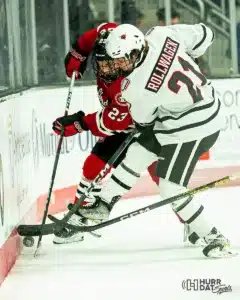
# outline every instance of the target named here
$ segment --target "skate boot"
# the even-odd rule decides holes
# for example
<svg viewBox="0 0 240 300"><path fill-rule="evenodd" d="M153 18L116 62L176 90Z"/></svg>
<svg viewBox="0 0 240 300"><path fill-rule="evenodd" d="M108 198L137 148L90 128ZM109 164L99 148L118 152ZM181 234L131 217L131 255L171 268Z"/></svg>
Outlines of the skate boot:
<svg viewBox="0 0 240 300"><path fill-rule="evenodd" d="M75 232L67 228L63 228L60 232L54 234L55 236L53 240L53 243L56 244L64 244L77 242L85 240L84 239L84 233L82 232ZM83 225L87 225L87 219L82 216L77 212L78 213L73 214L69 220L68 223L74 225L82 226ZM69 210L71 210L73 206L73 204L69 204L68 207Z"/></svg>
<svg viewBox="0 0 240 300"><path fill-rule="evenodd" d="M206 244L207 243L194 232L192 231L191 226L191 225L185 222L182 216L182 212L186 209L189 209L189 206L192 206L194 197L192 195L190 196L181 200L182 201L173 202L172 205L173 210L178 218L180 222L184 224L184 231L183 240L184 246L205 246Z"/></svg>
<svg viewBox="0 0 240 300"><path fill-rule="evenodd" d="M217 258L222 258L236 256L238 252L233 251L231 248L229 240L228 240L214 227L213 227L210 233L204 238L207 244L207 246L203 248L203 253L206 257Z"/></svg>
<svg viewBox="0 0 240 300"><path fill-rule="evenodd" d="M95 201L88 202L84 202L79 210L79 214L85 218L90 220L96 223L100 223L108 220L111 211L116 202L120 199L120 196L114 196L110 203L105 202L104 199L98 196L95 196Z"/></svg>
<svg viewBox="0 0 240 300"><path fill-rule="evenodd" d="M198 234L194 232L191 232L190 225L186 223L184 225L184 243L187 247L187 245L198 247L203 247L207 245L207 244L204 238L200 238Z"/></svg>

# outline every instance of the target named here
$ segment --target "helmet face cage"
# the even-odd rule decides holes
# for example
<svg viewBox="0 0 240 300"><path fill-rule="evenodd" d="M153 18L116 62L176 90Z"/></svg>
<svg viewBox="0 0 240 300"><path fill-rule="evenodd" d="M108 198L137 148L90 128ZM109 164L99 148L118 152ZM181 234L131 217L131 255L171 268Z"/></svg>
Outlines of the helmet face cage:
<svg viewBox="0 0 240 300"><path fill-rule="evenodd" d="M114 60L111 58L106 54L106 56L98 57L100 56L93 52L92 59L92 66L96 77L100 78L107 82L111 82L117 79L121 74L120 70L114 67Z"/></svg>
<svg viewBox="0 0 240 300"><path fill-rule="evenodd" d="M95 43L92 55L92 65L95 76L102 79L107 82L110 82L116 79L119 75L120 74L115 74L113 66L113 60L107 53L105 47L105 43L107 38L109 34L109 32L104 30L105 31L100 32L99 36Z"/></svg>
<svg viewBox="0 0 240 300"><path fill-rule="evenodd" d="M99 52L93 52L92 59L92 66L96 77L100 78L107 82L111 82L117 79L118 77L123 76L128 76L133 70L134 69L139 56L139 51L137 50L133 50L131 54L132 55L126 55L125 57L114 59L107 55L108 54L103 55L99 55Z"/></svg>

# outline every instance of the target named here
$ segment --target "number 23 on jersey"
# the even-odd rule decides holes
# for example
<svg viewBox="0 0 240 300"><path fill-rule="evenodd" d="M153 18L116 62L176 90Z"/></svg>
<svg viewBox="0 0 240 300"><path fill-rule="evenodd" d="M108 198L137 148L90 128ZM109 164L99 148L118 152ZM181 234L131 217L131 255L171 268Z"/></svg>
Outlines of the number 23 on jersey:
<svg viewBox="0 0 240 300"><path fill-rule="evenodd" d="M113 120L116 121L120 122L123 121L128 114L129 113L121 113L118 109L114 107L112 110L112 111L109 112L108 117Z"/></svg>

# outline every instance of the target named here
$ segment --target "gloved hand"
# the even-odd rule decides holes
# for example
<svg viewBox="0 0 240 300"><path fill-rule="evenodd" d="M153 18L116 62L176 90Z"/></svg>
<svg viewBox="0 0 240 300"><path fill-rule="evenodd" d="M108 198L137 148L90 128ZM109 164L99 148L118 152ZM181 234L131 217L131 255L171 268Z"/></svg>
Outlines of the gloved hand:
<svg viewBox="0 0 240 300"><path fill-rule="evenodd" d="M63 136L68 137L66 136L71 136L81 132L89 130L89 129L85 123L84 120L85 113L81 111L71 115L61 117L56 119L53 123L53 124L52 128L56 134L60 135L63 129L64 133Z"/></svg>
<svg viewBox="0 0 240 300"><path fill-rule="evenodd" d="M71 78L74 70L75 72L76 70L76 75L75 77L77 80L81 78L86 68L87 64L87 57L82 55L72 48L70 52L66 55L64 63L65 63L65 65L66 75Z"/></svg>

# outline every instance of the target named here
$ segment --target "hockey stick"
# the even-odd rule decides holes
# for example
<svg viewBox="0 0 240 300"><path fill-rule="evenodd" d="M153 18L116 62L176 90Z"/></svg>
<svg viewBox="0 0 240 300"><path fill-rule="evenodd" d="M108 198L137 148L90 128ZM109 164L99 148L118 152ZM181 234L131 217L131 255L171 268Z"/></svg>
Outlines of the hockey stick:
<svg viewBox="0 0 240 300"><path fill-rule="evenodd" d="M55 230L60 231L66 224L73 214L77 212L77 211L80 207L82 202L88 197L91 191L95 186L105 175L109 170L113 164L118 158L121 154L126 148L132 140L135 135L135 134L139 131L135 128L128 136L124 142L123 140L123 142L118 149L109 160L108 162L95 179L91 183L89 187L85 193L79 198L77 202L69 212L60 220L55 217L51 215L48 215L48 218L57 224L58 229Z"/></svg>
<svg viewBox="0 0 240 300"><path fill-rule="evenodd" d="M199 193L215 187L233 180L240 179L240 173L234 173L234 174L222 178L207 184L177 195L158 202L131 212L120 216L97 225L89 226L74 226L67 223L64 226L72 230L85 232L90 231L94 231L101 228L114 224L138 215L171 203L179 200L186 196L198 194ZM22 225L18 226L17 231L19 235L24 236L38 236L41 234L46 235L54 233L57 226L55 223L45 224L41 230L41 225ZM50 219L55 219L53 220L57 223L62 221L55 218L51 216Z"/></svg>
<svg viewBox="0 0 240 300"><path fill-rule="evenodd" d="M63 139L64 130L62 130L59 140L55 157L51 179L49 188L48 192L48 196L46 202L42 222L40 226L40 232L43 232L43 226L45 225L49 207L51 199L52 191L56 174L57 167L60 155ZM75 76L76 72L74 71L72 75L71 82L70 84L67 98L66 103L64 116L67 116L68 114L69 109L71 101L72 92L75 80ZM34 255L34 257L36 257L42 240L43 234L40 234L38 240L37 246Z"/></svg>
<svg viewBox="0 0 240 300"><path fill-rule="evenodd" d="M125 149L131 141L136 133L139 132L135 128L129 135L119 148L115 153L110 159L103 169L91 184L86 192L86 194L82 195L78 200L78 201L70 211L65 215L63 219L60 220L51 215L48 216L50 220L54 219L57 224L53 223L49 224L44 224L43 226L39 225L20 225L17 227L17 231L20 236L40 236L43 231L43 235L47 235L52 234L59 231L64 227L68 227L66 222L67 222L74 213L78 210L80 206L82 201L88 196L88 194L99 180L103 178L104 176L108 171L112 164L116 161L119 156Z"/></svg>
<svg viewBox="0 0 240 300"><path fill-rule="evenodd" d="M88 226L77 226L69 224L66 224L68 228L77 232L79 231L84 232L94 231L114 224L125 220L139 215L148 212L152 210L177 201L187 196L194 195L215 187L233 180L240 179L240 171L229 176L227 176L217 180L201 186L187 191L183 193L176 195L161 201L155 203L136 210L107 221L101 223L96 225ZM54 217L50 219L55 222L60 222L55 218Z"/></svg>

